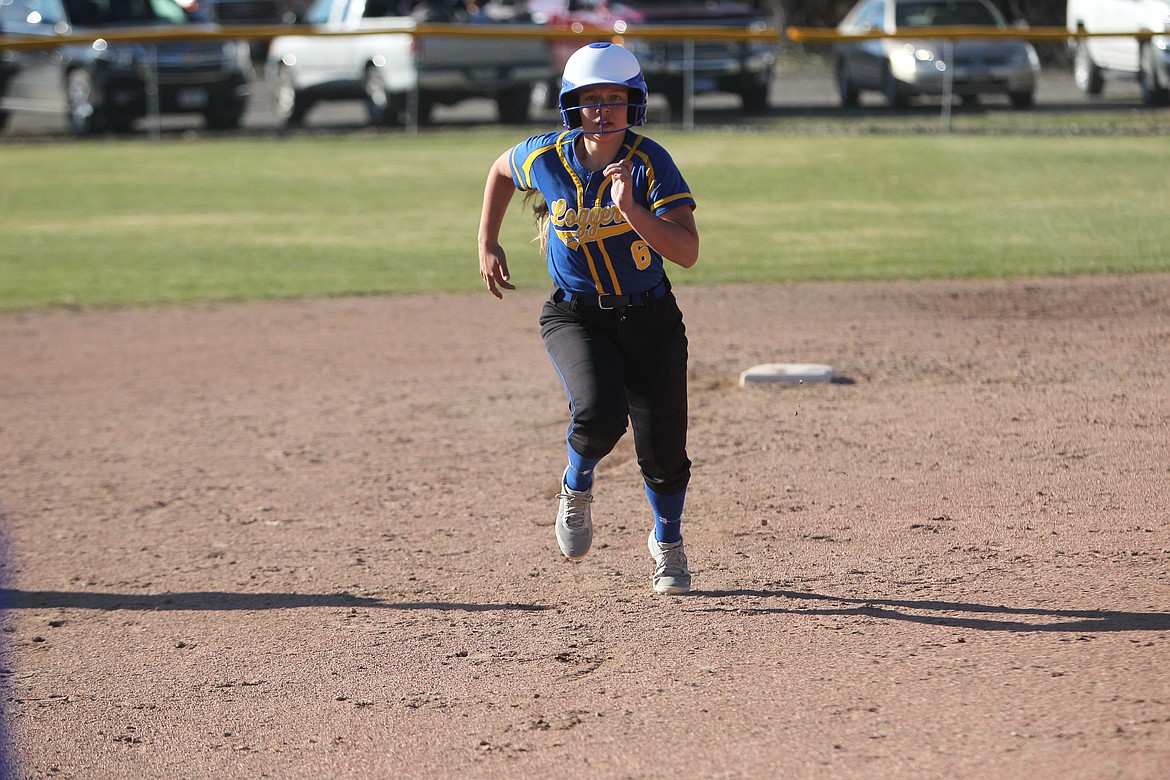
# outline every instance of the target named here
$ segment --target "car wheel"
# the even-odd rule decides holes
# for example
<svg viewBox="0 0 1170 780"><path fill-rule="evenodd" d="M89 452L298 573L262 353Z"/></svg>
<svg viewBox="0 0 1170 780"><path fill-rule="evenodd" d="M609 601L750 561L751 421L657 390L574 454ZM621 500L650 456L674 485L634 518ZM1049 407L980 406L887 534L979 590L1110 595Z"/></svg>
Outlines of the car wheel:
<svg viewBox="0 0 1170 780"><path fill-rule="evenodd" d="M363 76L363 84L364 100L369 124L373 126L400 126L403 122L403 107L402 100L388 92L382 70L374 65L368 65Z"/></svg>
<svg viewBox="0 0 1170 780"><path fill-rule="evenodd" d="M859 104L859 90L849 74L847 66L843 59L837 62L835 71L836 75L837 88L842 106L850 108L855 107Z"/></svg>
<svg viewBox="0 0 1170 780"><path fill-rule="evenodd" d="M667 103L670 117L672 122L680 122L684 119L685 107L685 92L684 85L680 82L676 83L672 83L661 91L665 98Z"/></svg>
<svg viewBox="0 0 1170 780"><path fill-rule="evenodd" d="M531 96L532 105L543 110L556 110L560 108L558 102L559 98L558 92L560 84L551 82L540 81L533 84Z"/></svg>
<svg viewBox="0 0 1170 780"><path fill-rule="evenodd" d="M748 114L765 114L769 108L769 83L763 83L751 82L738 91L743 111Z"/></svg>
<svg viewBox="0 0 1170 780"><path fill-rule="evenodd" d="M281 65L277 71L275 81L275 105L277 117L285 128L292 128L301 126L304 122L305 116L310 106L310 102L303 91L296 89L291 72L287 66Z"/></svg>
<svg viewBox="0 0 1170 780"><path fill-rule="evenodd" d="M1095 96L1101 94L1104 84L1104 78L1100 68L1093 61L1085 41L1079 41L1076 45L1074 54L1073 73L1076 86L1085 94Z"/></svg>
<svg viewBox="0 0 1170 780"><path fill-rule="evenodd" d="M1165 106L1170 99L1170 91L1165 83L1161 80L1154 48L1148 44L1141 45L1140 59L1139 82L1141 89L1143 103L1148 106Z"/></svg>
<svg viewBox="0 0 1170 780"><path fill-rule="evenodd" d="M119 134L125 134L131 132L135 117L127 113L108 112L105 116L105 128L111 132Z"/></svg>
<svg viewBox="0 0 1170 780"><path fill-rule="evenodd" d="M530 121L533 96L533 89L531 85L526 84L521 86L502 91L497 95L496 102L500 122L506 125L524 124Z"/></svg>
<svg viewBox="0 0 1170 780"><path fill-rule="evenodd" d="M95 83L91 74L83 69L73 69L66 75L66 85L67 119L69 131L76 135L89 135L100 132L105 129L105 119L97 104Z"/></svg>
<svg viewBox="0 0 1170 780"><path fill-rule="evenodd" d="M246 101L235 99L226 99L210 103L204 113L204 120L206 128L213 130L238 130L242 125L244 115L246 111Z"/></svg>
<svg viewBox="0 0 1170 780"><path fill-rule="evenodd" d="M415 100L412 104L408 97L404 112L404 116L407 122L420 127L429 125L433 120L434 108L437 102L432 98L420 93L418 93Z"/></svg>
<svg viewBox="0 0 1170 780"><path fill-rule="evenodd" d="M1031 108L1034 104L1034 93L1031 91L1015 92L1009 93L1009 99L1013 108L1020 109L1024 109Z"/></svg>
<svg viewBox="0 0 1170 780"><path fill-rule="evenodd" d="M891 108L898 109L906 107L908 103L908 97L902 85L895 77L888 67L885 73L883 82L884 86L883 91L887 103Z"/></svg>

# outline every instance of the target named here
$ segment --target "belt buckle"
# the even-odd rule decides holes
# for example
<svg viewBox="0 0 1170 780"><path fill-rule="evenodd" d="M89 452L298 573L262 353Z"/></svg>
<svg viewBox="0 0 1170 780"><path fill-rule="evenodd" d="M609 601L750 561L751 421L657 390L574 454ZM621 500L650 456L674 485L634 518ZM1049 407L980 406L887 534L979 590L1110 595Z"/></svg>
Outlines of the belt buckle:
<svg viewBox="0 0 1170 780"><path fill-rule="evenodd" d="M618 308L614 306L606 306L604 303L604 298L611 297L604 294L598 294L598 308L602 310L612 310Z"/></svg>

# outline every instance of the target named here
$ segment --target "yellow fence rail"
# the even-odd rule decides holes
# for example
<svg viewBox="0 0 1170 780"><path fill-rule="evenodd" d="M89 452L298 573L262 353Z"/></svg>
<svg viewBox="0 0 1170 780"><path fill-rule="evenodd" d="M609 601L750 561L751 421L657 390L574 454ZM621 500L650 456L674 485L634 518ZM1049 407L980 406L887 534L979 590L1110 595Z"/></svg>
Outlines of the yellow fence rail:
<svg viewBox="0 0 1170 780"><path fill-rule="evenodd" d="M653 26L630 27L620 31L609 28L578 26L562 29L539 25L492 25L420 23L381 30L326 30L306 25L230 25L167 29L126 27L88 31L84 34L72 34L49 36L0 38L0 49L42 49L74 44L87 44L99 39L109 42L129 42L156 43L178 41L223 40L268 40L283 36L317 36L338 37L401 33L421 37L447 37L568 40L588 41L626 37L633 38L678 40L726 40L750 42L777 43L783 38L781 32L771 27L750 28Z"/></svg>
<svg viewBox="0 0 1170 780"><path fill-rule="evenodd" d="M842 34L831 28L787 28L787 38L795 43L808 44L829 44L841 42L888 39L1008 39L1025 40L1035 43L1057 43L1075 39L1114 37L1135 38L1146 41L1159 34L1147 30L1092 33L1080 30L1074 32L1062 27L1012 27L1001 29L989 29L985 27L965 26L947 26L943 27L917 27L893 33Z"/></svg>
<svg viewBox="0 0 1170 780"><path fill-rule="evenodd" d="M778 44L785 40L798 44L828 44L851 41L909 38L916 39L1016 39L1034 42L1061 42L1076 39L1106 37L1124 37L1147 41L1160 34L1146 30L1092 33L1052 27L991 29L976 27L925 27L893 33L842 34L831 28L806 28L792 27L782 30L768 26L742 28L657 26L628 26L620 30L580 25L564 29L535 25L419 24L384 30L388 33L400 32L418 37L439 36L450 37L531 38L551 40L589 40L623 38L678 40L720 40ZM94 30L81 34L27 37L0 37L0 49L42 49L75 44L87 44L95 41L151 43L198 40L268 40L282 36L355 36L372 34L369 30L323 30L305 25L211 25L194 29L126 28Z"/></svg>

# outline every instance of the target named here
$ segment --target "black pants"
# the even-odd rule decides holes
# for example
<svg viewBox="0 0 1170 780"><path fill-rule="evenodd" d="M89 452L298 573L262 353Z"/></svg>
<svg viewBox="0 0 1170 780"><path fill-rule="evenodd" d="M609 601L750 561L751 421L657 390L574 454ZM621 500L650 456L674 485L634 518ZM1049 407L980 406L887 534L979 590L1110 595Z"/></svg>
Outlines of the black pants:
<svg viewBox="0 0 1170 780"><path fill-rule="evenodd" d="M544 304L540 320L542 339L567 391L572 419L567 434L568 444L584 457L600 459L611 452L631 422L639 465L646 484L660 495L675 495L687 488L691 463L686 452L687 420L687 374L688 344L681 312L671 291L639 307L610 310L558 300L559 293Z"/></svg>

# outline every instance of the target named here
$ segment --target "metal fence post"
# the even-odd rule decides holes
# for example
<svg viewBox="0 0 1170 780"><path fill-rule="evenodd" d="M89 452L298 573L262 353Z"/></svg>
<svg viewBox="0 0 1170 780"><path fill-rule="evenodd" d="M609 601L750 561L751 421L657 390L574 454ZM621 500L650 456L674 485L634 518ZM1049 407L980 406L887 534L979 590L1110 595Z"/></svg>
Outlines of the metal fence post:
<svg viewBox="0 0 1170 780"><path fill-rule="evenodd" d="M406 115L406 126L408 133L417 134L420 126L419 111L421 104L419 85L421 72L420 67L421 57L420 50L423 42L417 34L412 32L412 46L411 50L415 74L414 83L407 96Z"/></svg>
<svg viewBox="0 0 1170 780"><path fill-rule="evenodd" d="M954 38L945 38L943 44L943 61L944 65L943 78L942 113L942 131L949 133L951 129L953 90L954 44Z"/></svg>
<svg viewBox="0 0 1170 780"><path fill-rule="evenodd" d="M147 102L147 120L149 136L152 141L161 141L161 114L158 81L158 49L156 44L152 44L147 47L148 56L147 60L145 89Z"/></svg>
<svg viewBox="0 0 1170 780"><path fill-rule="evenodd" d="M694 57L694 39L686 38L683 42L684 51L683 118L683 130L689 132L694 131L694 68L695 64Z"/></svg>

